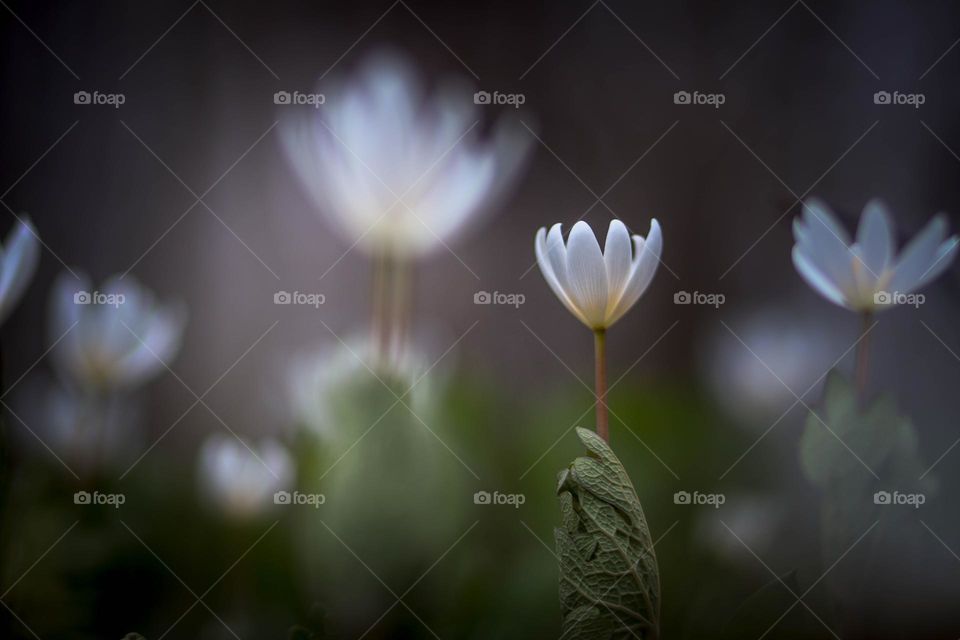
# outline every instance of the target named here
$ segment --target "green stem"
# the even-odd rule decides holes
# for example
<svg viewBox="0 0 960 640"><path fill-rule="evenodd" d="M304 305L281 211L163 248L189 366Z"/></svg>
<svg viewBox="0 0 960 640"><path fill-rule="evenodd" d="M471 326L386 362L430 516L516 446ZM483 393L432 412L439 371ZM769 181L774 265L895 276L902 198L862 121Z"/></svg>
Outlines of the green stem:
<svg viewBox="0 0 960 640"><path fill-rule="evenodd" d="M595 393L597 401L596 406L596 432L605 442L609 443L608 409L606 396L607 392L606 361L606 350L605 329L596 329L594 333L595 339Z"/></svg>

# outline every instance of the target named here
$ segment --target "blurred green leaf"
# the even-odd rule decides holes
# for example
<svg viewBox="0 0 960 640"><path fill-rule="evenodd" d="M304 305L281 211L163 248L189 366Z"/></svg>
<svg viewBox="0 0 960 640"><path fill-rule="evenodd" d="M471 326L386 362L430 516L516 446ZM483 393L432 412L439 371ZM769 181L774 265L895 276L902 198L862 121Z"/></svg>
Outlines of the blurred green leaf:
<svg viewBox="0 0 960 640"><path fill-rule="evenodd" d="M908 419L898 413L892 397L882 396L861 412L855 388L835 369L828 376L825 388L824 417L812 412L808 415L806 425L800 444L800 458L804 473L810 482L823 489L870 473L864 465L879 473L878 467L893 466L903 471L902 475L916 478L922 471L917 452L917 440L914 428Z"/></svg>
<svg viewBox="0 0 960 640"><path fill-rule="evenodd" d="M652 542L646 520L635 490L623 466L606 443L591 431L578 427L577 434L592 456L578 458L559 475L558 492L560 499L563 524L555 532L560 568L560 597L563 616L563 638L586 640L629 637L656 638L659 634L659 576Z"/></svg>
<svg viewBox="0 0 960 640"><path fill-rule="evenodd" d="M800 461L805 477L822 491L820 508L821 550L825 567L833 564L841 554L846 558L842 567L832 572L826 581L836 598L853 603L864 591L870 571L879 559L904 553L913 534L912 509L892 509L886 505L891 492L927 496L936 490L936 481L924 472L925 467L920 456L916 429L908 417L900 413L891 397L885 395L864 406L854 386L837 371L832 370L826 381L822 414L809 414L800 442ZM871 540L852 551L851 545L871 531ZM898 529L898 519L910 523L906 531Z"/></svg>

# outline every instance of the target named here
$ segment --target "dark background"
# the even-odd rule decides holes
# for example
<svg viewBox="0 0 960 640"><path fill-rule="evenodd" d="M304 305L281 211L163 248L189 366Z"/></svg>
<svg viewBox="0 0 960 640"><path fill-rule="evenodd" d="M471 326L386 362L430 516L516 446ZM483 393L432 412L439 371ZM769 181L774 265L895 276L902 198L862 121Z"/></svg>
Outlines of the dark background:
<svg viewBox="0 0 960 640"><path fill-rule="evenodd" d="M317 282L348 248L321 218L287 166L275 131L267 134L203 199L213 214L190 194L202 194L280 117L271 97L276 90L309 90L322 73L349 74L369 51L389 46L415 59L430 79L463 76L480 89L526 95L518 115L538 132L531 160L513 195L449 252L442 249L417 266L417 319L435 335L441 351L476 320L480 321L454 353L455 369L494 384L510 403L553 397L574 381L564 363L588 382L592 355L589 336L553 297L533 263L533 236L540 226L583 218L599 229L615 215L643 234L654 215L664 228L663 266L639 305L609 333L614 379L662 337L629 376L638 388L655 383L709 397L709 343L758 306L800 310L816 316L824 336L839 341L838 355L856 339L857 319L809 291L791 265L791 225L800 195L818 195L833 205L851 230L866 200L879 195L890 204L904 243L938 210L949 213L952 232L960 226L960 83L960 4L953 2L680 2L486 3L380 2L152 2L47 3L6 0L0 11L2 33L0 199L11 209L30 213L46 246L35 282L3 330L7 376L17 378L50 346L45 317L50 284L66 263L100 279L128 269L163 298L183 299L191 310L184 346L172 368L192 389L203 390L276 319L279 327L206 398L225 421L247 435L274 433L283 415L282 370L292 354L333 339L307 311L268 304L275 290L321 290L327 297L321 319L339 333L366 320L369 264L357 251L348 254ZM927 305L883 313L874 338L871 389L890 391L918 427L921 456L932 464L956 441L960 400L955 392L960 367L959 267L954 265L926 291ZM921 516L940 539L927 535L924 553L906 561L929 572L937 594L958 594L960 522L948 507L960 482L954 450L939 463L939 501ZM752 454L783 470L780 482L812 500L795 468L800 409ZM166 375L149 388L147 433L160 433L194 401L177 380ZM201 410L185 417L164 447L192 452L201 436L218 428ZM481 289L525 294L521 309L475 307L472 294ZM728 302L720 309L673 305L676 290L722 292ZM127 102L120 108L74 105L75 91L123 92ZM723 92L727 101L719 108L673 104L675 91ZM923 107L875 105L872 96L878 90L924 93ZM929 595L904 592L900 601L905 610L924 602L943 614ZM681 487L662 473L652 488L661 500ZM576 449L569 441L543 463L558 468ZM715 439L732 429L725 418L708 418ZM706 458L702 463L719 474L731 460ZM170 476L189 476L193 463L186 464L169 466ZM644 463L655 465L639 444L624 437ZM796 503L784 498L785 507L804 521ZM493 438L524 428L510 424ZM549 541L549 518L539 533Z"/></svg>

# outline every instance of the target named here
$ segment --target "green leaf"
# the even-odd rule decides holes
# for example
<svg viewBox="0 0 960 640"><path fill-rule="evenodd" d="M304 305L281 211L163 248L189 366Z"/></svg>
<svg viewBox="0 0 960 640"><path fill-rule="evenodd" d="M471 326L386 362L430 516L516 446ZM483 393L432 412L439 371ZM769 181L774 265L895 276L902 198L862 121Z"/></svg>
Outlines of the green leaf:
<svg viewBox="0 0 960 640"><path fill-rule="evenodd" d="M899 486L914 484L923 471L923 466L919 457L916 431L909 419L899 413L892 399L887 396L882 396L864 409L859 408L856 390L839 372L833 369L828 376L825 387L824 409L809 413L800 443L800 460L805 475L810 482L823 489L845 486L867 486L875 479L871 470L887 481Z"/></svg>
<svg viewBox="0 0 960 640"><path fill-rule="evenodd" d="M606 443L592 431L577 428L577 434L591 455L578 458L558 476L558 494L561 506L562 526L554 530L560 566L560 598L563 617L563 639L586 640L631 638L654 639L658 637L660 600L659 575L651 537L637 494L623 466Z"/></svg>
<svg viewBox="0 0 960 640"><path fill-rule="evenodd" d="M892 398L884 396L861 408L856 388L834 369L826 380L823 408L809 415L800 442L800 462L806 478L821 490L820 518L822 555L826 567L842 556L846 558L841 567L831 572L826 582L836 598L843 599L860 592L867 572L877 559L887 556L910 557L906 550L907 542L916 529L914 509L885 506L877 502L877 491L923 494L925 498L936 491L936 483L920 456L916 429L908 417L899 412ZM852 544L871 530L869 543L865 542L850 553ZM902 519L907 528L899 528Z"/></svg>

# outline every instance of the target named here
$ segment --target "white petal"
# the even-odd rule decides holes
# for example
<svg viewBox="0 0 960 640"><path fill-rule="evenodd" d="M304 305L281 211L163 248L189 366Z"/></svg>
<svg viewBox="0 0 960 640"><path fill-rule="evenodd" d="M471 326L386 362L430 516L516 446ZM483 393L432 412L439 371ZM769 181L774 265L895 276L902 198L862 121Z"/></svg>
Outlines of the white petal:
<svg viewBox="0 0 960 640"><path fill-rule="evenodd" d="M179 307L169 309L153 309L149 320L143 332L139 333L136 345L117 364L126 385L134 386L144 381L154 374L167 368L179 348L185 320L185 315Z"/></svg>
<svg viewBox="0 0 960 640"><path fill-rule="evenodd" d="M804 252L799 244L792 249L792 259L797 270L806 282L816 291L835 304L847 307L844 295L831 279L824 274L819 268Z"/></svg>
<svg viewBox="0 0 960 640"><path fill-rule="evenodd" d="M2 261L0 268L0 324L4 321L12 308L19 300L34 274L39 258L39 252L40 244L34 227L27 217L18 222L10 234L3 248Z"/></svg>
<svg viewBox="0 0 960 640"><path fill-rule="evenodd" d="M576 315L579 313L571 304L560 278L565 281L565 271L566 267L563 243L562 237L558 237L560 233L560 224L556 223L551 229L549 239L545 228L538 229L535 240L535 253L540 270L551 289L554 293L569 310Z"/></svg>
<svg viewBox="0 0 960 640"><path fill-rule="evenodd" d="M850 238L843 226L837 221L830 208L821 199L814 197L810 197L803 204L804 214L808 216L808 220L815 219L821 222L839 242L846 246L850 245Z"/></svg>
<svg viewBox="0 0 960 640"><path fill-rule="evenodd" d="M535 250L539 266L551 289L569 311L582 322L588 324L586 319L571 299L567 292L567 282L566 249L562 235L561 223L555 223L547 234L542 227L538 232L535 244Z"/></svg>
<svg viewBox="0 0 960 640"><path fill-rule="evenodd" d="M464 149L458 149L449 153L445 162L432 170L432 175L428 178L430 185L427 191L411 205L422 223L428 227L432 247L445 243L459 232L482 205L496 177L496 162L493 156Z"/></svg>
<svg viewBox="0 0 960 640"><path fill-rule="evenodd" d="M606 269L608 285L608 311L612 311L621 297L631 275L633 264L633 260L630 235L626 227L621 221L615 219L610 222L604 248L603 256Z"/></svg>
<svg viewBox="0 0 960 640"><path fill-rule="evenodd" d="M856 258L848 245L847 235L839 225L824 204L817 200L812 200L804 204L804 211L801 223L796 225L794 230L798 248L811 266L813 267L847 298L856 297L858 289L852 266Z"/></svg>
<svg viewBox="0 0 960 640"><path fill-rule="evenodd" d="M862 215L856 238L864 265L875 279L879 278L888 266L894 251L894 242L893 223L887 207L882 201L875 199L867 203Z"/></svg>
<svg viewBox="0 0 960 640"><path fill-rule="evenodd" d="M601 328L605 326L608 289L606 270L602 253L592 230L586 222L578 221L571 230L567 245L567 292L573 303L579 309L590 328Z"/></svg>
<svg viewBox="0 0 960 640"><path fill-rule="evenodd" d="M634 236L635 254L633 270L628 283L621 297L612 311L608 320L609 325L614 323L632 307L648 287L659 265L662 251L662 235L659 223L656 219L652 219L649 232L646 239L639 236Z"/></svg>
<svg viewBox="0 0 960 640"><path fill-rule="evenodd" d="M896 264L894 273L888 288L893 292L908 293L924 285L945 270L954 258L956 253L956 239L943 241L946 234L947 224L946 217L939 213L914 238L901 254Z"/></svg>

